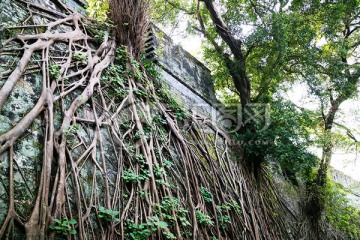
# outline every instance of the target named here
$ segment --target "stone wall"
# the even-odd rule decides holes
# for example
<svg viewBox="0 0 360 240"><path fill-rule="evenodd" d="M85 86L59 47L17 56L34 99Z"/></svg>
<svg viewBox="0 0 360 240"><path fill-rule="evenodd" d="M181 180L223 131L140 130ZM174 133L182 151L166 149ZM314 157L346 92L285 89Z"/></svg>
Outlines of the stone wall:
<svg viewBox="0 0 360 240"><path fill-rule="evenodd" d="M85 7L83 7L87 5L87 2L84 0L65 0L62 2L66 3L67 6L80 13L85 14Z"/></svg>
<svg viewBox="0 0 360 240"><path fill-rule="evenodd" d="M212 103L217 101L215 95L212 77L209 69L205 66L198 60L180 46L174 44L171 38L166 35L160 30L153 25L151 32L155 35L153 43L156 47L157 59L157 63L165 71L187 87L191 88L194 93L199 95L211 104Z"/></svg>
<svg viewBox="0 0 360 240"><path fill-rule="evenodd" d="M60 219L67 217L57 212L66 212L56 206L69 210L70 214L90 228L89 232L83 233L79 230L79 239L84 239L81 234L102 235L102 223L94 209L106 205L107 194L114 201L110 208L126 210L127 206L133 206L148 193L138 183L137 176L134 181L125 179L125 173L128 169L130 174L135 174L131 166L142 162L142 153L139 138L146 134L127 122L134 122L133 112L140 113L124 106L121 111L127 110L132 113L119 112L109 117L108 105L114 111L121 108L122 103L112 100L119 95L108 96L106 91L100 96L102 90L94 92L92 104L84 104L76 110L71 125L64 124L64 116L75 101L83 96L83 84L67 95L62 95L59 85L68 86L81 81L70 74L82 71L93 55L89 54L86 63L79 64L72 59L66 62L74 63L67 74L54 76L51 72L56 67L63 65L62 61L69 56L69 45L75 51L84 45L95 45L86 52L101 54L95 41L86 41L85 37L73 42L62 39L55 40L47 50L34 52L24 74L17 80L17 84L6 101L0 115L0 136L19 124L39 100L44 92L58 97L54 104L49 102L43 109L50 105L51 110L39 110L37 116L31 126L22 127L26 132L17 138L10 150L0 153L0 233L7 225L8 213L16 212L25 224L30 223L30 227L26 229L26 233L38 237L39 231L36 227L39 221L31 216L38 216L40 211ZM182 173L177 174L178 169L189 173L187 162L192 163L198 161L198 166L204 165L203 170L211 166L204 160L214 159L211 169L219 168L212 174L210 170L204 174L199 170L195 172L203 179L206 174L215 175L214 179L227 186L228 177L222 179L215 176L222 174L221 163L225 163L229 169L238 169L237 174L241 179L243 170L234 163L229 161L225 142L227 138L220 135L215 127L209 127L213 133L205 136L195 134L191 135L186 121L180 121L186 123L179 125L193 151L180 149L182 146L164 130L159 130L154 138L159 146L173 141L164 155L180 166L168 172L177 175L170 180L177 192L185 192ZM191 108L195 105L200 105L199 112L212 113L212 101L216 101L212 85L210 72L198 61L168 39L166 43L167 50L158 60L158 65L172 92L183 100L184 106ZM33 35L43 31L43 25L63 17L66 12L66 8L59 9L61 4L56 0L32 0L39 5L24 5L21 0L0 0L1 9L7 9L0 14L3 25L23 30L15 26L22 25L29 15L36 15L27 24L36 26L26 27L23 33ZM8 79L7 75L16 68L23 57L21 53L9 54L0 51L0 89ZM78 24L71 25L70 21L56 21L60 24L52 28L48 36L74 32ZM112 89L112 80L122 74L118 72L107 79L101 79L103 89ZM15 226L13 232L15 238L24 239L24 228ZM162 159L160 150L152 154L154 161L150 168L157 168L155 159ZM67 137L61 140L49 135L47 129L54 129L55 133ZM110 121L95 125L97 113ZM148 170L144 163L143 170L137 168L135 173L141 173L146 179ZM67 1L68 5L76 9L79 1ZM236 190L228 189L223 201L229 202L226 198ZM182 151L194 156L188 162L182 153ZM47 87L48 81L54 84L54 94ZM170 183L161 181L154 185L164 187ZM208 126L202 118L196 125ZM206 157L201 155L203 149L210 149ZM67 200L63 207L60 198L66 195ZM143 194L135 197L137 202L132 203L133 193ZM60 191L60 177L66 193ZM122 85L116 90L130 90L126 86ZM56 144L63 143L64 148L53 146L52 141ZM46 219L41 216L41 226L45 226ZM16 50L24 46L20 44L14 43ZM181 195L178 202L186 204ZM170 96L163 98L175 103ZM161 115L159 125L165 124ZM41 39L52 39L44 34ZM67 175L59 176L63 169ZM252 181L241 180L244 185ZM141 106L142 96L137 96ZM113 131L113 125L121 125ZM192 186L188 185L186 190L191 191ZM131 187L136 184L140 191ZM174 115L175 121L182 120ZM7 52L9 44L4 44ZM168 58L165 54L175 54ZM80 28L83 32L89 28ZM50 111L53 117L47 117ZM99 236L88 239L100 239ZM134 133L128 137L133 129ZM47 156L49 150L53 152ZM209 186L216 188L216 184ZM133 212L137 219L137 212ZM98 105L97 100L103 103ZM49 122L51 127L46 127ZM177 67L171 67L176 63Z"/></svg>
<svg viewBox="0 0 360 240"><path fill-rule="evenodd" d="M213 121L218 122L220 114L219 109L223 108L223 106L216 98L211 73L209 69L197 59L180 46L175 44L170 37L169 37L153 24L149 30L149 35L147 39L147 50L148 48L147 54L152 56L158 66L163 78L177 98L183 102L185 107L203 115L210 117ZM81 13L85 14L84 9L86 2L85 0L65 0L67 6Z"/></svg>
<svg viewBox="0 0 360 240"><path fill-rule="evenodd" d="M174 46L169 38L165 37L166 49L158 62L164 78L177 96L183 100L185 106L191 108L195 105L199 105L198 111L211 113L213 109L210 103L216 99L213 91L210 72L199 62L178 46ZM27 130L23 137L14 144L14 195L16 212L22 217L27 220L31 214L38 191L41 174L45 132L43 128L45 119L40 115ZM35 71L32 73L26 74L17 84L8 99L5 103L0 116L0 135L10 130L33 108L41 94L43 80L41 73ZM21 25L28 15L24 5L21 1L7 0L0 0L0 18L1 26L5 27ZM9 174L9 153L0 154L0 229L5 219L10 205L8 191L10 187ZM99 199L104 199L103 189L104 181L100 170L94 176L92 161L86 161L79 173L84 191L88 195L84 198L90 198L91 192L90 179L95 176L97 183L96 194ZM110 138L106 130L100 129L104 144L104 156L107 160L108 179L115 183L117 169L113 166L117 166L114 152ZM0 74L7 70L8 65L15 66L21 60L19 56L4 54L0 53ZM83 127L80 123L77 133L83 137L86 144L90 145L90 140L95 135L95 131L89 127ZM64 11L54 4L55 0L29 0L40 5L36 11L42 12L41 6L46 6L60 13ZM82 9L83 0L67 0L66 5L78 11ZM57 110L54 124L57 129L61 122L61 112ZM60 51L67 49L67 45L63 43L58 43L53 50ZM73 150L74 157L80 157L84 149L78 147ZM87 118L86 113L89 108L85 106L79 113L79 117ZM41 56L36 54L30 65L34 65L41 60ZM0 33L1 41L8 38L6 30ZM37 16L34 24L42 24L44 20ZM66 182L71 195L71 177ZM5 78L0 78L0 88L2 87ZM100 160L100 153L97 152L95 158ZM63 25L58 31L67 31ZM14 232L22 232L22 229L15 229ZM177 67L172 69L172 64L177 64ZM173 54L169 59L166 54ZM51 178L52 182L56 180Z"/></svg>
<svg viewBox="0 0 360 240"><path fill-rule="evenodd" d="M158 66L163 78L167 83L175 95L185 103L186 107L204 115L210 116L215 121L219 115L219 110L224 106L216 99L213 82L210 70L203 64L180 46L175 44L170 37L169 37L154 25L152 25L149 31L149 35L146 40L145 49L145 54L155 62Z"/></svg>

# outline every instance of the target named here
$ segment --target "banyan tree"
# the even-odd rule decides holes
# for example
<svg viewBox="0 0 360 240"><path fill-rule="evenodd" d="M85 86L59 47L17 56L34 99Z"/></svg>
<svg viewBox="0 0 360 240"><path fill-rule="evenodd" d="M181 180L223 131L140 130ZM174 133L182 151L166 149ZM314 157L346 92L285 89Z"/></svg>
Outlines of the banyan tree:
<svg viewBox="0 0 360 240"><path fill-rule="evenodd" d="M54 238L87 239L285 239L287 234L283 222L283 214L266 172L262 172L262 179L255 179L242 162L240 146L230 146L231 137L207 117L187 109L168 90L154 63L143 58L141 54L149 21L148 12L149 2L142 0L110 0L109 22L97 22L76 11L65 3L59 0L1 1L0 100L0 239L50 239Z"/></svg>

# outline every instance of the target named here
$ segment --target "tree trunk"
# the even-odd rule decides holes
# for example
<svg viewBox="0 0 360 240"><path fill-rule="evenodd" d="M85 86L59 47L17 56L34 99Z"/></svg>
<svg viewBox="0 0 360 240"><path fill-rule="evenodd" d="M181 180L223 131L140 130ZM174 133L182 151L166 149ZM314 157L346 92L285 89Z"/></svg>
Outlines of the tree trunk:
<svg viewBox="0 0 360 240"><path fill-rule="evenodd" d="M231 75L236 89L240 95L241 104L243 108L250 102L250 92L251 88L250 81L246 73L246 59L242 51L242 42L231 34L230 30L225 23L217 10L213 0L205 0L204 2L206 7L210 14L212 20L216 28L217 32L222 39L228 46L233 54L234 60L232 60L227 56L224 57L225 62L230 74Z"/></svg>

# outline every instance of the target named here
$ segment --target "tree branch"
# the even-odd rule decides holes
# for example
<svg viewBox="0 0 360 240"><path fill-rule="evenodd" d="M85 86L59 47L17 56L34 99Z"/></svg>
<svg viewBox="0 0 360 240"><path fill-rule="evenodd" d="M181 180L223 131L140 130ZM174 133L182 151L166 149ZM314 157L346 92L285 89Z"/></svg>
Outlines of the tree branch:
<svg viewBox="0 0 360 240"><path fill-rule="evenodd" d="M359 142L357 139L351 131L350 129L343 125L336 122L333 122L334 124L343 129L347 131L346 132L347 136L356 142Z"/></svg>
<svg viewBox="0 0 360 240"><path fill-rule="evenodd" d="M213 0L204 0L205 5L208 10L210 14L210 16L216 28L216 31L229 47L234 55L235 58L244 60L243 55L243 54L241 50L242 44L241 40L235 38L231 33L228 27L223 20L221 16L217 10L215 5L214 4Z"/></svg>
<svg viewBox="0 0 360 240"><path fill-rule="evenodd" d="M177 9L184 12L185 13L189 15L193 15L197 12L193 11L190 11L185 8L184 8L177 4L171 1L167 0L166 0L166 4L167 3Z"/></svg>

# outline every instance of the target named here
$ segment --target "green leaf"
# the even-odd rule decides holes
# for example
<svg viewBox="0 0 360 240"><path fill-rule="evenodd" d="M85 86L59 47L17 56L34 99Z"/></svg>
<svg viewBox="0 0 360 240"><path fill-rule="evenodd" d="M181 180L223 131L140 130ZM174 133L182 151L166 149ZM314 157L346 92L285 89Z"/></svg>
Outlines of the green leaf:
<svg viewBox="0 0 360 240"><path fill-rule="evenodd" d="M155 225L160 228L164 228L168 227L168 224L166 222L162 221L158 221L153 223L155 224Z"/></svg>
<svg viewBox="0 0 360 240"><path fill-rule="evenodd" d="M60 220L55 218L54 221L56 223L61 224L61 221Z"/></svg>
<svg viewBox="0 0 360 240"><path fill-rule="evenodd" d="M74 219L72 219L67 223L72 224L76 224L78 222Z"/></svg>

